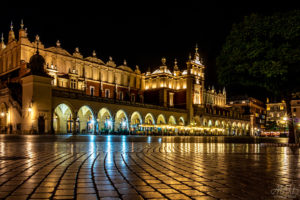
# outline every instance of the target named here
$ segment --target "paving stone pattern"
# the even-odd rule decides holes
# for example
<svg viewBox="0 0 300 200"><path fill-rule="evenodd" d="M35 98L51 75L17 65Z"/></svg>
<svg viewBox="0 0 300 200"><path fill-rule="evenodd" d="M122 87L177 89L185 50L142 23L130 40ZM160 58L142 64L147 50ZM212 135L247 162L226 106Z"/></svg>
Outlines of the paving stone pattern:
<svg viewBox="0 0 300 200"><path fill-rule="evenodd" d="M295 199L299 198L299 149L288 147L272 147L259 144L211 143L185 142L170 140L163 138L147 137L128 140L124 135L116 139L107 137L104 142L96 142L93 136L83 143L80 139L71 142L63 141L44 141L43 136L37 136L33 142L29 137L24 136L16 140L7 141L4 137L0 138L0 199L78 199L82 200L105 199L201 199L205 200L216 199Z"/></svg>

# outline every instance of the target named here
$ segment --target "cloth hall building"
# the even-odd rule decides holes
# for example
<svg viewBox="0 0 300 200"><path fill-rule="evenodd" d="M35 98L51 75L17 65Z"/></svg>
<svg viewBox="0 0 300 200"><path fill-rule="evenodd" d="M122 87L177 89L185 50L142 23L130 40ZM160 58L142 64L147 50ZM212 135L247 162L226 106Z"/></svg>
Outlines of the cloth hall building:
<svg viewBox="0 0 300 200"><path fill-rule="evenodd" d="M125 62L118 66L111 57L106 61L99 59L94 51L90 57L83 57L78 48L72 53L63 49L59 41L53 47L45 47L38 37L34 41L30 41L27 36L27 32L22 22L17 37L12 24L6 40L2 34L0 46L0 75L1 79L0 88L0 132L9 134L13 133L26 134L31 133L50 134L66 134L71 133L75 134L88 133L92 134L115 133L158 133L179 134L183 133L198 134L247 135L251 134L251 117L244 115L238 110L226 104L226 90L216 91L213 86L207 90L204 86L205 80L204 71L205 67L201 61L197 46L193 56L189 56L185 66L180 67L185 69L181 71L175 60L173 67L167 65L166 58L162 58L161 66L157 67L153 72L149 71L142 73L137 65L134 69Z"/></svg>

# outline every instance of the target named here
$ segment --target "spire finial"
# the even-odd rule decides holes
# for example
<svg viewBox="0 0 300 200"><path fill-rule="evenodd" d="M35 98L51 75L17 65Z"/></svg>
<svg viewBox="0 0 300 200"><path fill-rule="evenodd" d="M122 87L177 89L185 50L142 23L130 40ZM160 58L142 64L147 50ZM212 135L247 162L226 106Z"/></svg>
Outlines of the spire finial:
<svg viewBox="0 0 300 200"><path fill-rule="evenodd" d="M94 58L95 56L96 58L96 51L94 49L92 54Z"/></svg>
<svg viewBox="0 0 300 200"><path fill-rule="evenodd" d="M178 71L177 60L175 57L174 66L174 71Z"/></svg>
<svg viewBox="0 0 300 200"><path fill-rule="evenodd" d="M12 32L13 29L13 22L11 20L11 23L10 28Z"/></svg>
<svg viewBox="0 0 300 200"><path fill-rule="evenodd" d="M58 40L57 39L56 46L58 47L62 46L61 45L60 41Z"/></svg>
<svg viewBox="0 0 300 200"><path fill-rule="evenodd" d="M20 25L22 30L24 27L23 18L22 20L21 18L21 24Z"/></svg>
<svg viewBox="0 0 300 200"><path fill-rule="evenodd" d="M75 50L76 53L79 53L79 47L76 47Z"/></svg>
<svg viewBox="0 0 300 200"><path fill-rule="evenodd" d="M125 58L123 63L126 67L127 63L127 60L126 62Z"/></svg>
<svg viewBox="0 0 300 200"><path fill-rule="evenodd" d="M196 42L195 51L194 59L198 61L201 61L199 60L200 58L198 51L198 45Z"/></svg>
<svg viewBox="0 0 300 200"><path fill-rule="evenodd" d="M2 32L1 39L2 44L4 41L4 36Z"/></svg>
<svg viewBox="0 0 300 200"><path fill-rule="evenodd" d="M39 54L39 50L38 45L39 47L39 39L40 41L39 35L36 35L37 49L36 54Z"/></svg>
<svg viewBox="0 0 300 200"><path fill-rule="evenodd" d="M162 65L165 66L166 64L166 58L164 57L160 60L162 61Z"/></svg>
<svg viewBox="0 0 300 200"><path fill-rule="evenodd" d="M112 61L113 60L112 56L109 56L109 60Z"/></svg>
<svg viewBox="0 0 300 200"><path fill-rule="evenodd" d="M191 53L189 53L189 60L193 59L192 58Z"/></svg>

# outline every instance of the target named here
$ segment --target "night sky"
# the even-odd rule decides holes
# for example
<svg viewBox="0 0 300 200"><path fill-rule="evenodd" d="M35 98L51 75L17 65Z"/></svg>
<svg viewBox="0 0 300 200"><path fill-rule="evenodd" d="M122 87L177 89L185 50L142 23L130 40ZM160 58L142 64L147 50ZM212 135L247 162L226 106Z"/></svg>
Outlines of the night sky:
<svg viewBox="0 0 300 200"><path fill-rule="evenodd" d="M72 54L77 46L85 57L92 55L92 51L96 50L98 57L106 62L111 55L118 65L122 64L125 58L129 66L134 69L135 65L139 65L143 73L150 67L153 72L161 63L161 58L166 57L168 66L173 69L174 58L178 59L180 69L185 69L189 53L194 51L195 44L198 43L200 54L203 59L206 66L206 86L214 84L217 87L215 60L231 29L232 24L241 22L244 16L253 13L257 13L267 15L277 11L286 11L297 7L292 5L286 6L280 4L276 5L274 4L265 6L259 5L250 5L243 2L239 5L231 6L218 5L196 5L167 7L155 6L142 6L138 8L129 7L99 6L68 8L57 6L50 8L9 8L5 9L0 12L0 33L3 32L6 39L9 31L10 22L13 21L16 34L19 29L20 20L23 19L25 26L28 30L29 37L32 41L37 33L45 47L55 46L56 41L60 40L62 47Z"/></svg>

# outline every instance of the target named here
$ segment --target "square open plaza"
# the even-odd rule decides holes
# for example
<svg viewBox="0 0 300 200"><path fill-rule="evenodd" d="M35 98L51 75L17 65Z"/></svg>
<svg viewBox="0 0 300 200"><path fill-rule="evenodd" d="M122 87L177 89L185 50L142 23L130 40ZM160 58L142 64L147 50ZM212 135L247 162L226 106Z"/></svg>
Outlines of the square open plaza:
<svg viewBox="0 0 300 200"><path fill-rule="evenodd" d="M7 38L1 37L0 50L0 199L82 199L86 200L99 199L265 199L299 199L299 150L297 145L287 145L288 138L256 137L261 134L265 124L266 110L264 104L259 100L251 98L227 102L228 96L225 88L205 87L205 67L196 46L194 52L187 57L185 66L178 66L177 60L167 62L166 58L161 58L161 65L142 73L139 66L129 66L125 59L122 64L116 64L111 56L106 61L98 57L95 51L88 57L84 57L78 47L71 53L64 49L58 40L54 46L46 47L42 41L48 39L37 36L31 41L22 21L18 33L12 23ZM271 112L268 116L273 118L279 115L280 120L285 114L280 103L275 105L270 104L267 110ZM286 134L286 125L281 133ZM242 109L246 106L249 112Z"/></svg>

